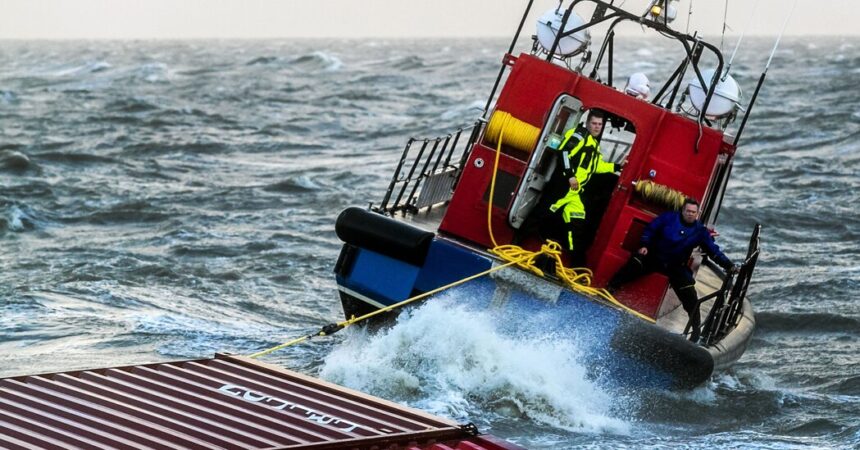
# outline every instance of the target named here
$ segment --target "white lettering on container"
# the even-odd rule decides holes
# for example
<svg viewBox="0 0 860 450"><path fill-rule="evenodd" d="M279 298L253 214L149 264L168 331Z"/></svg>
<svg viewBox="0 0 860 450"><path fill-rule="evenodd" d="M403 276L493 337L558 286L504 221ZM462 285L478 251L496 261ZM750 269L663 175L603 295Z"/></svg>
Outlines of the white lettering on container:
<svg viewBox="0 0 860 450"><path fill-rule="evenodd" d="M351 432L357 428L361 427L376 432L380 431L369 427L361 426L352 422L332 416L327 415L305 406L263 394L257 393L237 385L225 384L219 390L234 396L239 397L249 402L260 403L277 410L281 410L288 409L304 415L306 420L328 426L332 426L346 432Z"/></svg>

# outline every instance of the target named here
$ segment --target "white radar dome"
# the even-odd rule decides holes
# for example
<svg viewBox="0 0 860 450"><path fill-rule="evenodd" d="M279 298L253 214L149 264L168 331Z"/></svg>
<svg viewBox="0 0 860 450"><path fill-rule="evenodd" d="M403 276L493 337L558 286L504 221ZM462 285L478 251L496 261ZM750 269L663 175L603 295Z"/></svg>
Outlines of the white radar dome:
<svg viewBox="0 0 860 450"><path fill-rule="evenodd" d="M730 75L726 75L725 79L719 80L705 114L712 117L721 118L733 112L738 106L740 99L741 92L738 84ZM705 88L702 87L698 77L694 77L688 86L691 101L696 110L701 112L706 96L706 91L714 77L714 69L706 69L701 72L703 78L706 84Z"/></svg>
<svg viewBox="0 0 860 450"><path fill-rule="evenodd" d="M537 35L538 41L543 49L547 52L551 50L562 23L563 13L561 10L551 9L542 15L537 24ZM578 31L572 35L561 38L556 49L556 54L565 57L573 56L583 51L590 43L590 33L587 29ZM563 32L572 30L585 24L585 22L580 16L575 13L571 12Z"/></svg>

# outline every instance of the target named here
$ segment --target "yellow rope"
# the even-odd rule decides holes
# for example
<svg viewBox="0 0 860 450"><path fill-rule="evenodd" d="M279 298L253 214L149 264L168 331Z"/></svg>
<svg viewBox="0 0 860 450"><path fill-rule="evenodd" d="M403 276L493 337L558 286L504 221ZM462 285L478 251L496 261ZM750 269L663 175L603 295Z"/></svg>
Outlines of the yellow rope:
<svg viewBox="0 0 860 450"><path fill-rule="evenodd" d="M654 319L637 311L618 301L605 289L591 287L593 274L589 268L570 268L564 267L561 257L561 246L557 242L549 241L543 245L540 252L530 252L515 245L507 245L499 246L495 240L492 225L492 214L495 183L502 144L507 131L506 127L510 126L514 127L514 136L518 143L524 140L523 136L528 133L521 124L525 124L505 112L497 111L492 116L486 135L490 134L491 125L498 122L500 129L493 129L493 136L497 138L497 145L490 189L490 200L487 210L487 223L489 236L494 248L488 251L507 261L518 261L516 265L541 277L546 275L533 264L538 255L546 254L555 259L556 276L567 285L570 289L587 295L599 297L624 310L644 320L654 323ZM496 121L496 117L503 118Z"/></svg>
<svg viewBox="0 0 860 450"><path fill-rule="evenodd" d="M506 263L451 283L377 310L359 317L354 316L347 320L327 325L315 333L309 334L247 356L257 358L316 337L325 336L380 314L394 310L448 289L478 278L514 265L543 277L544 273L534 265L535 259L543 253L556 259L556 276L567 284L571 289L587 295L600 297L618 307L642 319L654 323L653 319L638 312L619 302L604 289L590 287L592 273L588 268L573 269L564 267L561 260L561 246L553 241L548 241L539 251L535 252L528 251L514 245L498 246L490 251L506 261Z"/></svg>
<svg viewBox="0 0 860 450"><path fill-rule="evenodd" d="M681 192L663 185L655 183L649 180L641 180L636 183L634 191L645 200L662 206L671 210L680 210L684 203L686 196Z"/></svg>
<svg viewBox="0 0 860 450"><path fill-rule="evenodd" d="M412 297L395 304L390 305L359 317L353 317L345 321L330 324L325 326L319 331L270 348L250 355L247 357L256 358L304 341L319 336L325 336L382 313L396 309L440 292L494 272L522 262L518 260L514 260L506 263L429 291ZM532 255L524 255L523 258L528 257L534 258L539 252Z"/></svg>
<svg viewBox="0 0 860 450"><path fill-rule="evenodd" d="M553 241L547 241L538 252L531 252L515 245L505 245L496 247L490 251L506 261L513 261L520 268L531 272L541 277L545 277L544 272L535 266L535 260L540 254L545 254L555 259L556 277L563 282L572 290L589 296L601 298L621 309L643 320L654 323L654 319L635 310L617 300L609 292L602 288L596 288L591 286L593 274L589 268L570 268L564 267L561 257L561 245Z"/></svg>

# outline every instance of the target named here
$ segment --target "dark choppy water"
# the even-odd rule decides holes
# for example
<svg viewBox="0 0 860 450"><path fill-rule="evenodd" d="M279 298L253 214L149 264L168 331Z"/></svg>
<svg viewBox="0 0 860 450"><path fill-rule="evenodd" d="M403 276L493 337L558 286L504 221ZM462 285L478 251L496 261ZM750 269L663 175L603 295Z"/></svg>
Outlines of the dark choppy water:
<svg viewBox="0 0 860 450"><path fill-rule="evenodd" d="M379 200L408 135L433 136L474 120L490 88L505 41L471 41L17 42L0 43L0 376L207 356L219 350L247 354L312 330L341 316L331 270L340 247L332 229L335 216L345 207ZM474 420L482 429L534 448L606 447L847 448L860 446L860 267L858 202L860 198L860 40L836 39L788 40L776 57L735 170L719 227L730 254L740 256L754 222L763 222L765 252L752 288L760 326L748 352L734 369L694 392L621 392L594 385L577 359L578 343L538 335L517 340L501 337L480 316L464 319L449 306L427 305L382 337L350 331L271 355L267 360L461 420ZM745 49L735 74L749 94L770 42L752 42ZM670 69L657 50L640 50L618 73L643 70L654 78Z"/></svg>

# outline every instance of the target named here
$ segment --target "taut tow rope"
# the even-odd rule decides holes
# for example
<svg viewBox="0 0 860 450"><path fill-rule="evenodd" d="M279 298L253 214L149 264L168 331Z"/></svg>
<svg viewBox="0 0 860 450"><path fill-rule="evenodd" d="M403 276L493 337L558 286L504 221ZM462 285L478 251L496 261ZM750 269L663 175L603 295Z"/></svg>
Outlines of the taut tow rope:
<svg viewBox="0 0 860 450"><path fill-rule="evenodd" d="M340 330L380 314L391 311L445 290L455 287L459 285L494 272L520 263L529 258L533 258L539 253L524 255L517 259L451 283L374 311L359 317L352 317L347 320L335 323L331 323L324 326L316 332L247 356L251 358L256 358L310 339L320 336L330 335Z"/></svg>

